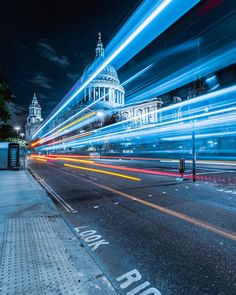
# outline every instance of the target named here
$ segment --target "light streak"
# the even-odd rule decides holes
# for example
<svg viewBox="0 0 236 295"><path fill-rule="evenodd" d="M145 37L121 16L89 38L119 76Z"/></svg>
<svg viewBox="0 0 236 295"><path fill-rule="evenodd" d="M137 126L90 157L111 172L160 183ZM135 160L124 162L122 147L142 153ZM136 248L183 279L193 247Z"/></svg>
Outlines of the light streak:
<svg viewBox="0 0 236 295"><path fill-rule="evenodd" d="M236 48L222 48L223 53L219 54L218 51L216 55L211 54L201 61L201 66L198 66L194 63L189 65L157 82L152 84L145 88L141 91L137 93L137 92L133 95L125 98L128 102L127 106L131 105L140 101L144 102L150 98L156 96L162 95L189 83L197 79L200 74L205 76L222 68L222 66L227 67L235 62Z"/></svg>
<svg viewBox="0 0 236 295"><path fill-rule="evenodd" d="M152 64L150 64L150 65L146 67L131 77L121 84L123 86L124 86L131 82L137 78L148 70L154 65Z"/></svg>
<svg viewBox="0 0 236 295"><path fill-rule="evenodd" d="M96 114L96 112L91 112L93 113L90 113L86 115L81 118L80 118L69 124L58 130L57 133L58 133L68 128L69 127L73 126L78 123L81 122L81 121L91 117L92 116Z"/></svg>
<svg viewBox="0 0 236 295"><path fill-rule="evenodd" d="M187 106L194 105L197 103L202 102L208 100L212 98L215 98L219 96L234 93L236 90L236 85L235 85L219 90L209 93L199 96L193 99L187 100L183 102L177 103L173 105L168 106L162 109L159 109L155 111L149 112L149 115L156 114L158 114L172 110L185 107ZM140 119L146 116L146 114L142 114L142 115L135 116L114 124L111 126L107 126L100 129L101 130L105 130L105 129L117 127L117 126L125 124L134 120ZM143 126L143 128L147 128L147 126ZM159 127L159 124L155 124L156 126L158 125ZM177 120L180 121L182 120Z"/></svg>
<svg viewBox="0 0 236 295"><path fill-rule="evenodd" d="M34 156L30 157L30 158L35 159L42 162L47 162L47 159L39 157L32 157Z"/></svg>
<svg viewBox="0 0 236 295"><path fill-rule="evenodd" d="M47 144L48 146L57 144L63 142L65 142L80 138L88 136L92 134L92 132L87 132L85 133L81 133L83 134L76 135L62 139L52 143Z"/></svg>
<svg viewBox="0 0 236 295"><path fill-rule="evenodd" d="M222 137L231 135L235 135L236 133L236 132L215 132L217 133L200 134L196 134L195 137L196 139L212 137ZM185 140L192 139L192 135L187 135L189 136L179 136L173 137L163 138L164 141L172 141Z"/></svg>
<svg viewBox="0 0 236 295"><path fill-rule="evenodd" d="M84 160L75 159L67 157L61 157L53 158L47 157L47 159L54 160L61 160L75 162L86 164L94 164L94 161Z"/></svg>
<svg viewBox="0 0 236 295"><path fill-rule="evenodd" d="M55 157L51 158L50 156L45 157L49 160L63 160L73 162L77 162L91 165L101 167L112 169L127 171L132 172L136 172L141 173L158 175L169 176L179 177L179 173L170 172L153 170L149 169L131 168L122 166L118 166L105 164L101 164L93 161L85 160L80 160L73 157L68 156L64 157L65 156L59 157ZM143 159L147 160L144 158L137 158L139 159ZM150 159L148 160L152 160L154 159Z"/></svg>
<svg viewBox="0 0 236 295"><path fill-rule="evenodd" d="M80 166L77 166L69 164L64 164L64 166L77 169L89 171L99 173L115 176L131 180L136 181L141 181L141 179L139 178L126 175L118 173L112 172L111 172L104 170L89 168L84 167Z"/></svg>
<svg viewBox="0 0 236 295"><path fill-rule="evenodd" d="M68 128L73 126L80 122L89 118L95 115L96 113L97 112L93 112L91 113L90 113L84 116L69 124L65 126L53 134L47 137L43 138L39 140L33 144L32 143L32 147L36 146L37 145L48 141L52 139L61 135L62 134L58 134ZM82 137L82 136L78 136L81 137ZM82 135L84 136L86 135Z"/></svg>
<svg viewBox="0 0 236 295"><path fill-rule="evenodd" d="M118 195L122 196L149 207L157 210L171 216L189 223L194 225L205 230L212 232L223 237L231 240L236 241L236 233L225 230L223 228L217 227L206 222L178 212L174 210L163 207L145 200L139 197L129 194L120 191L110 187L82 178L76 175L70 174L71 176L75 177L102 189L106 190Z"/></svg>
<svg viewBox="0 0 236 295"><path fill-rule="evenodd" d="M123 43L119 45L117 49L106 59L104 61L100 67L80 86L78 90L75 91L68 100L64 102L50 118L42 124L40 128L34 133L33 138L34 139L37 134L46 126L48 125L50 121L54 118L84 89L106 66L110 63L138 36L156 17L172 2L175 2L172 0L163 0L154 10L154 11L150 13L148 17L140 24L138 26L129 36ZM186 11L185 12L192 7L197 3L200 1L196 0L189 6L192 6L187 8L185 6ZM180 18L181 12L178 18L176 15L176 19ZM157 36L157 31L156 34Z"/></svg>
<svg viewBox="0 0 236 295"><path fill-rule="evenodd" d="M66 120L43 135L41 138L45 138L46 136L65 124L73 119L82 113L89 109L100 101L104 99L109 94L106 94L104 95L95 101L90 104L86 106L81 110L79 111L75 114ZM153 64L150 64L150 65L141 70L137 73L133 75L133 76L129 78L120 85L124 86L128 84L134 80L139 77L144 73L151 68ZM118 87L114 88L116 89L120 88Z"/></svg>
<svg viewBox="0 0 236 295"><path fill-rule="evenodd" d="M178 110L179 108L183 109L187 107L193 105L195 108L200 103L205 102L213 98L216 100L221 98L221 96L228 95L234 95L236 91L236 85L234 85L229 87L209 93L199 96L193 99L189 100L165 107L166 108L156 110L149 113L149 115L156 114L163 114L167 113L172 110ZM176 123L197 119L205 116L207 117L211 115L215 115L218 113L223 113L228 111L235 110L235 107L209 112L205 112L201 114L193 116L187 116L180 119L176 119L174 120L161 123L156 123L151 126L149 125L143 125L142 127L134 128L126 132L127 134L132 132L134 134L135 130L136 131L146 130L154 127L159 128L158 133L161 126L170 125ZM114 124L109 126L103 127L98 130L103 131L116 128L125 124L132 121L137 120L146 116L146 114L141 114L143 115L135 116L130 118ZM101 134L103 135L94 136L91 140L95 141L100 138L104 139L105 134ZM114 137L115 133L116 135L123 134L123 130L118 132L113 132L110 138ZM43 139L42 142L47 140ZM71 145L77 145L75 143ZM170 129L172 128L174 127L170 127ZM106 138L109 139L109 137Z"/></svg>
<svg viewBox="0 0 236 295"><path fill-rule="evenodd" d="M139 128L127 130L124 134L124 131L113 132L106 135L102 135L95 137L91 138L87 141L83 141L78 144L97 143L107 141L115 141L120 140L124 141L124 139L129 138L134 138L138 136L149 136L154 134L160 136L161 134L166 136L168 132L174 132L172 131L182 132L185 130L192 130L192 122L182 124L173 124L169 126L160 127L156 126L155 128L146 127L145 134L143 131L144 128ZM233 115L226 115L219 118L211 118L207 120L203 121L195 122L195 128L203 128L204 126L208 127L210 125L219 124L219 123L223 124L227 124L230 122L236 122L236 117L233 113ZM75 142L67 145L69 147L79 145ZM52 149L56 148L60 148L60 146L53 146ZM49 150L46 147L45 150Z"/></svg>

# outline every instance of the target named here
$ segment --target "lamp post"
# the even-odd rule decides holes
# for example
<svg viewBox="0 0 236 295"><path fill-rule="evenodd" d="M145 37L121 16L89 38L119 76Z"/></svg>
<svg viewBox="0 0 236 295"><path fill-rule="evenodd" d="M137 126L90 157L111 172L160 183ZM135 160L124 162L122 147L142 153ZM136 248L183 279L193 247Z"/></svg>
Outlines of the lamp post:
<svg viewBox="0 0 236 295"><path fill-rule="evenodd" d="M21 138L23 139L25 134L24 133L20 133Z"/></svg>
<svg viewBox="0 0 236 295"><path fill-rule="evenodd" d="M195 132L194 119L192 122L192 174L193 182L197 181L196 180L196 145L195 136Z"/></svg>
<svg viewBox="0 0 236 295"><path fill-rule="evenodd" d="M22 129L18 126L17 126L13 129L15 129L17 133L17 138L18 136L19 130Z"/></svg>
<svg viewBox="0 0 236 295"><path fill-rule="evenodd" d="M97 115L100 119L101 120L100 125L101 128L102 126L102 117L104 116L104 112L102 111L97 111Z"/></svg>

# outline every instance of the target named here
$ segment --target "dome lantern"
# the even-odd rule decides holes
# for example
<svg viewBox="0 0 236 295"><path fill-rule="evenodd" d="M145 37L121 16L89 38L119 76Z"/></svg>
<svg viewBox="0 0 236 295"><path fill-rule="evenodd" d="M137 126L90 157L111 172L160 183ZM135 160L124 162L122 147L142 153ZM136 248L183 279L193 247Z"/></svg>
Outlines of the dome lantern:
<svg viewBox="0 0 236 295"><path fill-rule="evenodd" d="M95 50L96 54L96 58L100 56L103 56L104 58L104 51L103 44L101 40L101 32L99 32L98 35L98 41L97 46Z"/></svg>
<svg viewBox="0 0 236 295"><path fill-rule="evenodd" d="M92 101L98 100L105 103L108 107L115 106L119 106L124 105L124 96L125 92L123 87L120 83L116 70L112 64L108 64L103 69L88 85L84 90L83 95L83 103L89 103ZM101 40L101 34L99 31L98 35L98 39L97 46L95 50L96 54L95 61L88 64L84 71L83 75L81 79L82 82L86 80L93 75L93 74L104 61L105 61L103 44Z"/></svg>

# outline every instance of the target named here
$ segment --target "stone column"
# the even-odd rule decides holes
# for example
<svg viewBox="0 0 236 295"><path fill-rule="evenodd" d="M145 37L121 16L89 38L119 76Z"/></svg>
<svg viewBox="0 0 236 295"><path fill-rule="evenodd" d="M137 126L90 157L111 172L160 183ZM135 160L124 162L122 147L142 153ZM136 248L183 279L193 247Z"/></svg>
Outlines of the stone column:
<svg viewBox="0 0 236 295"><path fill-rule="evenodd" d="M90 88L88 88L88 101L90 101Z"/></svg>
<svg viewBox="0 0 236 295"><path fill-rule="evenodd" d="M116 90L116 103L118 103L119 105L120 101L120 94L119 90Z"/></svg>
<svg viewBox="0 0 236 295"><path fill-rule="evenodd" d="M96 94L95 87L93 87L93 100L97 99L96 98Z"/></svg>

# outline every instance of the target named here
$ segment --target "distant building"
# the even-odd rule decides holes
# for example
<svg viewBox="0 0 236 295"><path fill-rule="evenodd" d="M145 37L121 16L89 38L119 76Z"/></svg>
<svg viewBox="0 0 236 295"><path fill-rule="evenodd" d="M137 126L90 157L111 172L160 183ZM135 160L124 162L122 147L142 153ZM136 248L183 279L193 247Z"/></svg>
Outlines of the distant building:
<svg viewBox="0 0 236 295"><path fill-rule="evenodd" d="M27 122L25 126L25 136L26 140L30 141L32 138L33 133L34 133L39 126L43 120L42 116L41 115L41 108L38 102L36 95L34 94L32 101L32 102L29 107L29 114L27 118Z"/></svg>

